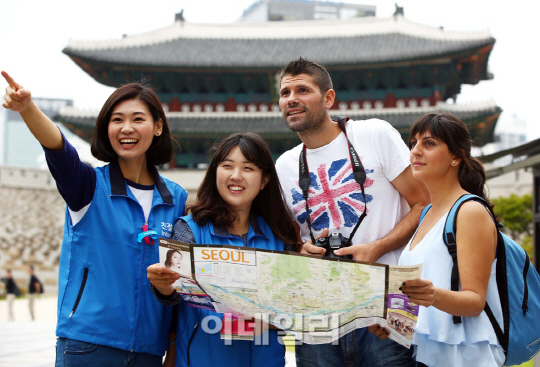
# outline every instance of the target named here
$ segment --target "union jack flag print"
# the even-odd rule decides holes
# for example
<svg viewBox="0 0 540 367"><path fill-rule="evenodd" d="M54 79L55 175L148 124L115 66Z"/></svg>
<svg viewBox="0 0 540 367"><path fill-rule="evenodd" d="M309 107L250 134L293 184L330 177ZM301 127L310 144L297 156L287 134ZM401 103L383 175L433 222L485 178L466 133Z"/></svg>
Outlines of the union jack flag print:
<svg viewBox="0 0 540 367"><path fill-rule="evenodd" d="M332 162L328 167L327 163L320 165L314 172L310 172L311 183L308 201L310 211L312 227L316 230L321 230L325 228L338 229L342 227L354 227L358 221L359 215L363 212L365 204L360 185L354 180L352 166L348 159L343 159ZM299 222L303 224L306 220L305 202L299 186L291 189L294 214ZM368 176L374 171L366 169L367 178L363 188L369 188L375 181ZM366 193L366 202L371 202L374 198Z"/></svg>

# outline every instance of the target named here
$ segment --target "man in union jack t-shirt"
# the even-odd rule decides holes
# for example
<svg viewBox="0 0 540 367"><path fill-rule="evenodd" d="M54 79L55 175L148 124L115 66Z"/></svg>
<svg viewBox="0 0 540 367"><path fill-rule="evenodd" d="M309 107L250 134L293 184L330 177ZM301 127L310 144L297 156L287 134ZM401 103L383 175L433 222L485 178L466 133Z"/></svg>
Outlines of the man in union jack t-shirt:
<svg viewBox="0 0 540 367"><path fill-rule="evenodd" d="M330 233L337 232L348 238L367 204L367 215L352 239L353 246L334 251L336 255L352 254L355 260L391 264L397 264L401 251L416 229L421 210L430 201L425 185L413 178L410 168L409 151L398 132L386 121L375 119L355 121L349 120L346 124L347 138L328 112L336 99L329 74L323 67L313 62L300 58L291 62L281 71L280 106L287 127L298 134L303 143L285 153L277 160L276 167L287 205L297 225L300 236L305 244L301 251L305 253L323 253L323 248L312 246L306 218L310 215L314 238L325 237ZM380 340L365 329L355 329L339 339L337 344L298 345L296 349L297 367L316 366L373 366L411 367L416 366L412 351L391 340ZM306 159L311 181L308 193L309 214L299 184L299 156L305 144L306 150ZM361 192L360 186L353 177L351 159L347 137L361 160L367 176L364 186L365 199Z"/></svg>

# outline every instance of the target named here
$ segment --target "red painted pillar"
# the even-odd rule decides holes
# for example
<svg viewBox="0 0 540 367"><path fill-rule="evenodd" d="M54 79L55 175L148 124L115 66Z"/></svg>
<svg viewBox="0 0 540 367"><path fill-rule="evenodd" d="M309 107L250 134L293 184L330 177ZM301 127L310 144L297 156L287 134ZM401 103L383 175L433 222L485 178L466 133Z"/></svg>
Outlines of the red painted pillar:
<svg viewBox="0 0 540 367"><path fill-rule="evenodd" d="M177 97L173 97L169 105L169 111L174 112L182 111L181 110L181 105L179 100Z"/></svg>
<svg viewBox="0 0 540 367"><path fill-rule="evenodd" d="M225 105L225 111L236 111L236 105L235 101L233 97L229 97L226 102Z"/></svg>
<svg viewBox="0 0 540 367"><path fill-rule="evenodd" d="M392 93L388 93L386 97L386 106L384 106L388 108L392 107L396 107L396 102L395 95Z"/></svg>

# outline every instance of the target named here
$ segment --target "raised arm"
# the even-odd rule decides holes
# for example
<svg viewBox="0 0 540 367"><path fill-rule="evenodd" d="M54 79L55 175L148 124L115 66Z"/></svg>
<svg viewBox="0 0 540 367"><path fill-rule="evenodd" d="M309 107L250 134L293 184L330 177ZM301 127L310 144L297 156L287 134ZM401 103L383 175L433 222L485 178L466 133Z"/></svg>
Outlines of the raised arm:
<svg viewBox="0 0 540 367"><path fill-rule="evenodd" d="M0 72L8 84L2 105L5 108L19 113L31 132L35 137L45 148L58 151L63 149L64 145L63 138L57 126L32 102L31 91L18 84L6 71Z"/></svg>
<svg viewBox="0 0 540 367"><path fill-rule="evenodd" d="M86 206L92 201L96 183L96 174L93 168L81 162L76 150L63 137L58 127L46 116L40 110L32 101L30 91L14 81L6 72L2 71L2 75L8 83L6 90L5 99L2 106L19 113L32 133L45 149L46 159L51 173L56 181L58 189L70 209L76 212Z"/></svg>

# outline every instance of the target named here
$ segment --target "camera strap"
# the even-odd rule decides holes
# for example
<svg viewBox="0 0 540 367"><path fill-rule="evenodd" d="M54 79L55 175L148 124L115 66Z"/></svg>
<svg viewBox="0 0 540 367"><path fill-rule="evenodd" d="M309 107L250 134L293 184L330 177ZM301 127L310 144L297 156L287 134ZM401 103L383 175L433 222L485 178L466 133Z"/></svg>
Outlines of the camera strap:
<svg viewBox="0 0 540 367"><path fill-rule="evenodd" d="M357 223L349 237L349 244L351 244L355 233L366 215L367 206L364 188L364 184L366 180L366 175L365 170L359 157L353 146L348 138L345 123L350 119L347 117L339 116L337 121L340 128L345 134L347 141L349 154L352 166L353 176L356 182L360 185L362 194L364 199L364 211L360 216ZM313 243L315 243L315 239L313 235L308 201L309 192L309 188L311 184L311 180L307 162L306 147L304 143L299 158L299 183L306 206L306 222L308 226L310 236Z"/></svg>

